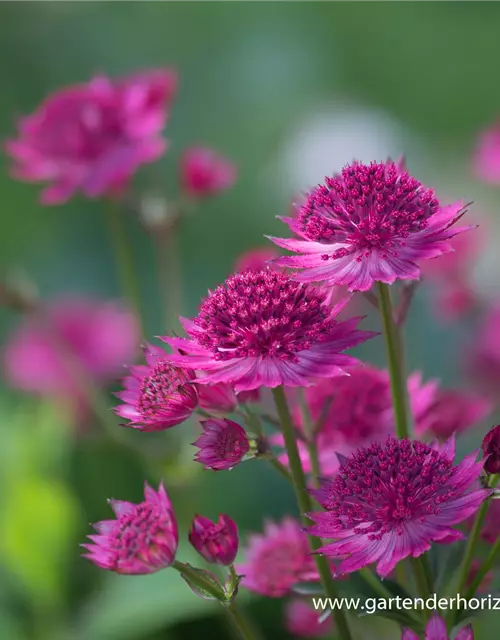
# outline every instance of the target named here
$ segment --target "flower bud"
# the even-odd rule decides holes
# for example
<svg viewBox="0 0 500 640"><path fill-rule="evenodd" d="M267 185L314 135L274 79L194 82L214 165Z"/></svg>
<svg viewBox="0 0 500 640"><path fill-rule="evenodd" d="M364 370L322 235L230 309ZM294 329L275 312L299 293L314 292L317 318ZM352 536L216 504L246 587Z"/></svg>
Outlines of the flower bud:
<svg viewBox="0 0 500 640"><path fill-rule="evenodd" d="M492 474L500 473L500 425L497 425L488 432L483 440L482 448L485 459L484 468L487 473Z"/></svg>
<svg viewBox="0 0 500 640"><path fill-rule="evenodd" d="M195 460L203 464L205 468L217 471L230 469L239 463L248 452L251 447L244 429L239 424L227 419L211 418L201 422L204 432L193 444L201 449L195 456Z"/></svg>
<svg viewBox="0 0 500 640"><path fill-rule="evenodd" d="M196 550L207 562L225 565L230 565L234 560L238 550L238 534L237 527L233 520L226 515L220 515L217 524L202 516L195 516L189 535L189 541Z"/></svg>

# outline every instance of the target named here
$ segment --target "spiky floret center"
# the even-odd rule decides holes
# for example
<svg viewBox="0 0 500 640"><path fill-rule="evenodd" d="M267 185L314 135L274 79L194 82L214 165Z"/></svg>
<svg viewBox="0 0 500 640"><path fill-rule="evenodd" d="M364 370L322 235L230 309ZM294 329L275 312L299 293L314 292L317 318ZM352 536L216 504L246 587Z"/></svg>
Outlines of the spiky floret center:
<svg viewBox="0 0 500 640"><path fill-rule="evenodd" d="M220 429L219 429L212 445L214 450L215 455L218 460L224 460L234 458L234 457L241 458L248 449L248 442L245 434L231 425Z"/></svg>
<svg viewBox="0 0 500 640"><path fill-rule="evenodd" d="M380 539L383 534L393 531L403 534L404 524L409 521L423 522L425 518L440 513L440 505L456 497L459 492L454 481L455 468L450 460L444 455L422 442L389 438L385 444L375 443L369 447L360 449L349 457L327 489L324 505L335 518L335 525L342 529L352 529L355 533L368 534L371 539Z"/></svg>
<svg viewBox="0 0 500 640"><path fill-rule="evenodd" d="M159 546L168 546L171 538L172 520L169 512L149 503L141 503L131 512L122 515L118 518L111 540L111 548L115 553L115 563L133 559L137 559L147 562L150 553Z"/></svg>
<svg viewBox="0 0 500 640"><path fill-rule="evenodd" d="M314 343L325 339L335 323L325 303L325 293L316 288L307 287L292 280L289 276L269 270L249 270L230 277L202 302L194 324L200 329L193 334L200 344L214 353L215 359L224 360L235 358L263 356L295 361L297 352L310 348Z"/></svg>
<svg viewBox="0 0 500 640"><path fill-rule="evenodd" d="M158 360L151 372L150 375L144 377L142 381L140 394L137 407L143 416L154 416L159 411L179 396L188 396L195 393L194 388L187 385L189 378L185 371L174 366L163 360Z"/></svg>
<svg viewBox="0 0 500 640"><path fill-rule="evenodd" d="M419 181L400 169L394 162L364 164L356 162L345 167L341 173L328 178L309 194L307 201L300 209L298 224L307 238L325 244L338 243L344 245L330 254L324 254L323 259L339 258L354 252L369 255L373 249L395 252L410 234L426 229L430 217L438 211L439 203L433 191L424 187Z"/></svg>

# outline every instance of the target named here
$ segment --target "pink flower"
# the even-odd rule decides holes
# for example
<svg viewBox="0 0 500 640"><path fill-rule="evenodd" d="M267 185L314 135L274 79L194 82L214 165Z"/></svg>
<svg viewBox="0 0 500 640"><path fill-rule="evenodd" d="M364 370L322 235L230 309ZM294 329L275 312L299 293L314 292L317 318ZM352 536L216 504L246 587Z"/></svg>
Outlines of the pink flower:
<svg viewBox="0 0 500 640"><path fill-rule="evenodd" d="M481 532L481 538L493 545L500 535L500 500L491 500L489 504L483 528Z"/></svg>
<svg viewBox="0 0 500 640"><path fill-rule="evenodd" d="M459 202L442 208L433 192L407 173L401 165L390 162L365 164L354 162L313 190L302 207L297 219L289 218L282 219L300 239L269 238L278 246L298 253L299 255L280 258L275 263L282 266L304 269L296 278L304 282L323 282L329 285L346 285L352 291L367 291L377 281L390 284L399 279L419 280L421 260L438 257L452 249L449 240L469 227L451 228L463 215L463 204Z"/></svg>
<svg viewBox="0 0 500 640"><path fill-rule="evenodd" d="M179 368L166 361L168 354L155 346L149 345L145 349L146 365L130 366L130 375L124 378L123 383L125 390L116 394L124 403L115 408L116 414L130 421L126 426L145 431L155 431L168 429L187 420L198 405L198 394L195 385L191 383L194 379L194 372Z"/></svg>
<svg viewBox="0 0 500 640"><path fill-rule="evenodd" d="M76 297L66 297L46 305L39 314L27 316L8 338L4 353L4 366L7 379L13 387L44 396L69 400L76 410L85 410L87 405L77 368L97 384L104 384L113 380L124 363L133 359L139 343L139 327L133 314L115 303Z"/></svg>
<svg viewBox="0 0 500 640"><path fill-rule="evenodd" d="M180 169L182 186L186 193L195 198L201 198L217 194L231 187L235 182L237 175L236 167L230 162L210 148L194 147L187 150L182 156Z"/></svg>
<svg viewBox="0 0 500 640"><path fill-rule="evenodd" d="M317 610L309 603L301 599L294 599L287 603L285 610L285 629L293 636L308 638L315 638L325 636L331 633L333 625L331 616L327 617L323 622L319 621L324 611Z"/></svg>
<svg viewBox="0 0 500 640"><path fill-rule="evenodd" d="M474 341L467 355L466 366L474 382L480 386L488 396L498 400L500 395L500 305L496 304L493 308L491 308L481 322L476 334Z"/></svg>
<svg viewBox="0 0 500 640"><path fill-rule="evenodd" d="M425 640L448 640L449 636L448 635L445 621L438 615L434 614L427 623L425 633ZM454 636L455 640L474 640L474 633L471 625L464 627ZM403 629L401 640L419 640L419 636L413 631L409 629Z"/></svg>
<svg viewBox="0 0 500 640"><path fill-rule="evenodd" d="M247 562L236 567L237 573L244 576L241 584L248 589L268 597L280 597L290 593L295 584L306 581L318 581L318 576L313 559L311 555L307 538L299 523L291 518L285 518L278 524L270 522L266 523L263 534L255 534L250 537L246 552Z"/></svg>
<svg viewBox="0 0 500 640"><path fill-rule="evenodd" d="M467 282L458 281L453 283L445 283L438 289L435 303L440 316L445 320L454 320L470 312L475 308L479 301L477 293Z"/></svg>
<svg viewBox="0 0 500 640"><path fill-rule="evenodd" d="M268 264L270 260L278 257L279 253L274 247L262 247L260 248L252 249L241 254L235 264L234 268L235 272L242 272L248 270L254 270L259 271L273 266Z"/></svg>
<svg viewBox="0 0 500 640"><path fill-rule="evenodd" d="M87 536L93 543L81 545L89 551L83 555L101 568L124 574L145 574L152 573L169 566L174 562L178 544L178 532L176 520L172 505L162 483L157 492L146 483L144 490L145 501L138 504L111 499L110 503L116 516L116 520L105 520L94 525L97 534Z"/></svg>
<svg viewBox="0 0 500 640"><path fill-rule="evenodd" d="M224 419L211 418L200 422L204 432L193 444L201 449L195 456L196 461L202 463L206 469L211 469L217 471L230 469L239 464L248 452L250 447L247 436L243 428L232 420Z"/></svg>
<svg viewBox="0 0 500 640"><path fill-rule="evenodd" d="M384 578L391 572L399 561L409 556L417 557L430 549L432 542L451 542L464 536L451 526L465 520L477 510L490 491L482 489L470 490L482 471L482 462L476 462L476 452L470 455L454 467L454 441L450 440L438 450L422 442L389 438L385 444L376 443L368 447L359 449L341 462L340 471L332 481L327 481L314 494L326 511L309 514L316 524L309 529L311 534L324 538L336 538L335 542L324 546L319 550L327 556L344 558L338 568L338 574L353 572L377 562L377 573Z"/></svg>
<svg viewBox="0 0 500 640"><path fill-rule="evenodd" d="M459 390L438 389L435 394L434 399L419 416L416 422L416 434L429 433L444 440L456 433L460 433L485 419L493 408L490 402L475 394Z"/></svg>
<svg viewBox="0 0 500 640"><path fill-rule="evenodd" d="M224 413L230 413L234 411L238 404L238 400L232 386L221 383L213 385L197 385L200 407L211 412Z"/></svg>
<svg viewBox="0 0 500 640"><path fill-rule="evenodd" d="M497 123L480 133L477 146L473 160L473 165L475 173L484 182L496 185L500 184L500 123Z"/></svg>
<svg viewBox="0 0 500 640"><path fill-rule="evenodd" d="M490 430L483 439L482 446L483 455L485 456L484 468L487 473L492 474L496 474L500 473L500 425L497 425Z"/></svg>
<svg viewBox="0 0 500 640"><path fill-rule="evenodd" d="M372 333L355 329L360 317L337 323L335 318L340 306L332 307L326 304L326 293L321 289L297 283L285 274L267 270L263 271L249 271L231 276L204 300L194 321L184 320L183 324L190 338L163 338L181 353L168 356L172 363L207 373L198 382L202 384L225 383L233 384L236 392L281 385L296 386L309 386L314 378L329 377L343 374L343 368L359 362L339 352L363 342L376 334Z"/></svg>
<svg viewBox="0 0 500 640"><path fill-rule="evenodd" d="M228 565L232 564L236 556L238 549L238 532L237 527L233 520L227 515L220 515L216 524L207 518L197 515L193 520L191 530L189 534L189 541L196 550L207 562L224 565Z"/></svg>
<svg viewBox="0 0 500 640"><path fill-rule="evenodd" d="M467 577L466 586L470 586L473 582L477 575L479 570L482 566L482 562L478 559L474 559L471 563L469 573ZM480 584L477 590L480 593L486 593L493 579L493 572L488 572L483 579Z"/></svg>
<svg viewBox="0 0 500 640"><path fill-rule="evenodd" d="M156 161L165 152L166 142L160 135L167 118L169 106L176 89L176 74L169 69L149 71L115 80L102 76L94 78L90 82L67 87L48 97L33 114L20 120L18 124L19 137L6 143L6 150L14 160L13 175L18 179L30 182L48 182L52 183L42 192L41 201L45 204L58 204L66 201L78 191L91 198L107 195L123 188L141 164Z"/></svg>
<svg viewBox="0 0 500 640"><path fill-rule="evenodd" d="M338 454L347 455L359 447L383 440L394 433L394 420L389 378L388 372L369 366L348 368L349 376L319 381L317 385L306 389L305 397L313 424L319 424L317 435L317 445L322 476L331 478L339 469ZM420 374L414 373L408 380L408 393L413 414L417 417L429 407L434 400L436 383L432 381L422 385ZM303 442L299 440L299 448L305 471L310 472L310 463L307 448ZM294 403L293 414L295 423L303 431L302 411L298 403ZM279 434L272 438L272 444L284 446L283 436ZM282 462L287 463L287 456L281 456Z"/></svg>

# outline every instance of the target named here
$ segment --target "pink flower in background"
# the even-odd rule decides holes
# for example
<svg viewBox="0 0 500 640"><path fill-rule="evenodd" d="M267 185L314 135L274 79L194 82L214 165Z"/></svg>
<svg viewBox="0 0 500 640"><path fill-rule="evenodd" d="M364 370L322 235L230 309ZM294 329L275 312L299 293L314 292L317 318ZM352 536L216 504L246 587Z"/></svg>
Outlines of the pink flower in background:
<svg viewBox="0 0 500 640"><path fill-rule="evenodd" d="M482 562L478 559L474 559L471 563L469 572L466 583L466 586L470 586L473 582L477 575L479 570L482 566ZM483 579L480 584L477 590L480 593L486 593L494 577L492 572L488 572Z"/></svg>
<svg viewBox="0 0 500 640"><path fill-rule="evenodd" d="M207 562L224 565L228 565L232 564L237 554L239 541L237 527L234 521L228 515L220 515L216 523L211 521L207 518L197 515L193 520L191 530L189 534L189 541L196 550Z"/></svg>
<svg viewBox="0 0 500 640"><path fill-rule="evenodd" d="M473 383L480 387L487 395L495 400L500 398L500 305L496 304L488 310L477 328L473 343L467 352L466 361L466 367Z"/></svg>
<svg viewBox="0 0 500 640"><path fill-rule="evenodd" d="M304 282L323 282L328 284L345 285L352 291L368 291L376 281L390 284L399 279L420 279L420 261L440 256L451 250L449 239L470 227L452 228L464 212L461 201L442 208L433 192L407 173L401 165L393 162L365 164L354 162L310 192L306 202L301 208L297 219L287 218L282 219L300 239L269 238L278 246L298 253L300 255L278 258L275 263L281 266L303 269L295 278Z"/></svg>
<svg viewBox="0 0 500 640"><path fill-rule="evenodd" d="M486 418L491 413L493 406L489 401L475 394L460 390L437 389L433 401L420 414L416 423L416 430L417 434L425 433L446 440L450 437L476 425Z"/></svg>
<svg viewBox="0 0 500 640"><path fill-rule="evenodd" d="M168 360L179 366L188 367L207 373L198 382L205 384L224 382L234 385L236 392L281 385L296 386L309 386L315 378L336 376L344 373L344 367L356 364L357 360L340 352L365 341L376 334L355 329L361 318L354 318L338 323L335 317L343 303L333 308L326 303L327 295L322 289L299 284L286 275L269 270L261 271L249 271L231 276L204 299L194 320L184 320L183 325L190 338L163 338L180 353L171 354Z"/></svg>
<svg viewBox="0 0 500 640"><path fill-rule="evenodd" d="M430 619L427 623L425 631L425 640L450 640L447 632L446 623L443 618L435 614ZM471 625L465 626L454 636L454 640L474 640L474 633ZM413 631L409 629L403 629L401 640L419 640L419 636Z"/></svg>
<svg viewBox="0 0 500 640"><path fill-rule="evenodd" d="M227 419L211 418L200 422L204 432L192 445L199 447L200 451L196 454L194 459L204 465L206 469L211 469L217 471L224 470L228 470L239 464L248 452L250 447L248 439L244 429L239 424Z"/></svg>
<svg viewBox="0 0 500 640"><path fill-rule="evenodd" d="M144 349L147 364L129 367L130 375L123 379L124 390L115 395L125 403L115 407L115 412L120 416L130 421L126 426L145 431L153 431L164 430L184 422L192 413L198 405L198 395L195 385L191 383L194 379L194 372L173 366L166 359L169 354L151 344Z"/></svg>
<svg viewBox="0 0 500 640"><path fill-rule="evenodd" d="M238 405L238 400L232 386L221 383L213 385L205 385L201 384L197 386L200 407L210 412L222 413L225 414L233 412Z"/></svg>
<svg viewBox="0 0 500 640"><path fill-rule="evenodd" d="M294 599L287 603L285 607L285 620L284 625L287 631L293 636L305 638L314 638L326 636L331 633L333 625L332 616L327 617L323 622L319 621L324 612L315 610L311 603L301 599Z"/></svg>
<svg viewBox="0 0 500 640"><path fill-rule="evenodd" d="M339 465L338 454L347 455L360 446L383 440L394 433L394 421L389 376L387 371L368 366L348 368L349 375L328 380L319 381L317 385L306 389L305 398L313 424L319 424L317 443L321 472L324 477L331 477L338 471ZM407 386L413 415L418 418L433 403L437 385L432 381L422 384L420 373L414 373L409 377ZM308 452L304 443L299 440L299 449L306 473L310 471L310 464ZM300 406L295 402L293 409L294 422L303 430L303 420ZM277 434L270 439L274 445L284 446L282 434ZM280 457L283 463L287 464L286 454Z"/></svg>
<svg viewBox="0 0 500 640"><path fill-rule="evenodd" d="M439 315L445 320L455 320L474 310L479 301L477 292L466 282L459 281L452 283L446 282L439 288L435 297L435 304Z"/></svg>
<svg viewBox="0 0 500 640"><path fill-rule="evenodd" d="M194 147L185 151L181 159L180 167L182 187L186 193L195 198L200 198L215 195L230 188L236 180L237 172L235 165L211 149L202 147Z"/></svg>
<svg viewBox="0 0 500 640"><path fill-rule="evenodd" d="M150 574L173 564L178 544L178 532L176 520L172 505L163 485L156 491L146 483L144 490L145 501L138 504L111 499L110 503L116 516L116 520L105 520L93 525L98 535L88 535L91 543L82 545L88 552L83 555L101 568L124 574Z"/></svg>
<svg viewBox="0 0 500 640"><path fill-rule="evenodd" d="M482 449L485 459L484 468L487 473L492 474L496 474L500 473L500 425L496 425L485 436L482 443Z"/></svg>
<svg viewBox="0 0 500 640"><path fill-rule="evenodd" d="M484 525L480 536L486 541L492 544L494 544L500 534L500 500L491 500L487 512Z"/></svg>
<svg viewBox="0 0 500 640"><path fill-rule="evenodd" d="M45 204L58 204L66 201L79 190L87 197L101 197L122 189L141 165L157 160L165 151L166 143L161 134L166 122L171 101L176 89L177 79L174 71L167 69L157 69L117 79L98 76L87 83L67 87L49 96L32 115L21 119L18 124L18 138L7 142L6 149L14 161L13 177L30 182L50 182L49 186L42 192L41 201Z"/></svg>
<svg viewBox="0 0 500 640"><path fill-rule="evenodd" d="M40 314L27 316L7 340L4 352L4 367L7 380L13 387L41 395L69 400L77 409L85 410L85 399L79 379L79 371L97 384L104 384L113 380L120 372L124 363L133 359L137 350L140 337L139 327L134 315L116 303L76 297L67 297L47 304Z"/></svg>
<svg viewBox="0 0 500 640"><path fill-rule="evenodd" d="M481 474L483 463L476 461L476 451L454 467L454 441L450 440L438 450L422 442L390 438L383 444L377 443L365 448L361 448L342 461L340 471L333 480L324 482L320 489L313 492L326 511L308 514L316 524L309 529L310 533L322 538L333 538L337 540L319 549L327 557L342 558L337 574L350 573L377 562L376 570L382 578L391 573L398 562L409 556L417 557L429 550L433 542L451 542L464 536L452 527L475 513L490 491L484 489L470 490Z"/></svg>
<svg viewBox="0 0 500 640"><path fill-rule="evenodd" d="M263 534L254 534L250 536L246 550L246 562L237 566L236 570L238 574L243 575L242 586L267 597L281 597L291 592L295 584L306 581L315 581L319 580L314 560L311 555L307 537L299 523L292 518L286 517L279 523L266 522Z"/></svg>
<svg viewBox="0 0 500 640"><path fill-rule="evenodd" d="M273 265L268 265L269 261L279 256L279 252L273 247L263 247L249 250L240 255L240 256L236 262L234 268L235 272L242 272L248 270L256 270L258 271L273 267Z"/></svg>
<svg viewBox="0 0 500 640"><path fill-rule="evenodd" d="M485 182L496 185L500 184L500 123L497 123L482 132L479 137L475 153L473 159L473 166L476 176Z"/></svg>

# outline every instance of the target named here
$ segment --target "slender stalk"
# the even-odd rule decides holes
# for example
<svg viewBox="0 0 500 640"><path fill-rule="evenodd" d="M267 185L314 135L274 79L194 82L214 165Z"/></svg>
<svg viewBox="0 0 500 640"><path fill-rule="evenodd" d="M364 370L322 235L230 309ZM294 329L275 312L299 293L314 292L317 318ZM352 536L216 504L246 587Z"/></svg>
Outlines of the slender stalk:
<svg viewBox="0 0 500 640"><path fill-rule="evenodd" d="M481 530L485 519L489 504L489 500L485 500L482 504L476 515L471 533L468 538L464 556L460 570L460 578L457 590L458 595L462 593L468 580L475 547L480 535Z"/></svg>
<svg viewBox="0 0 500 640"><path fill-rule="evenodd" d="M408 422L407 405L407 394L406 381L402 364L402 354L400 353L400 339L397 327L395 323L389 286L387 284L378 282L380 308L386 347L393 405L394 409L395 427L396 434L398 438L406 438L411 436L410 427Z"/></svg>
<svg viewBox="0 0 500 640"><path fill-rule="evenodd" d="M290 469L296 497L304 525L310 524L306 514L312 510L312 502L307 489L306 480L297 445L295 432L283 387L279 386L272 390L275 403L282 427L286 450L288 455ZM315 552L314 557L322 585L326 595L332 599L339 597L327 558ZM339 636L343 640L353 640L351 635L344 612L340 610L334 610L333 614ZM322 545L320 538L308 535L309 543L313 552L317 551Z"/></svg>
<svg viewBox="0 0 500 640"><path fill-rule="evenodd" d="M426 556L421 556L417 558L411 558L411 564L418 590L420 595L425 599L431 596L433 587L433 583L429 565L428 565Z"/></svg>
<svg viewBox="0 0 500 640"><path fill-rule="evenodd" d="M478 571L465 594L466 599L472 598L485 577L492 567L500 552L500 536L499 536L491 549L487 558Z"/></svg>
<svg viewBox="0 0 500 640"><path fill-rule="evenodd" d="M109 230L110 239L112 243L117 275L121 282L122 291L124 296L133 307L140 322L144 321L141 311L141 303L140 288L131 245L127 236L123 221L123 216L116 203L110 202L106 210Z"/></svg>
<svg viewBox="0 0 500 640"><path fill-rule="evenodd" d="M244 640L253 640L257 637L254 630L240 608L236 605L236 600L232 600L226 608L226 610L234 626Z"/></svg>
<svg viewBox="0 0 500 640"><path fill-rule="evenodd" d="M299 398L305 434L306 434L306 442L311 468L311 475L313 486L318 489L319 486L319 479L321 476L320 465L315 433L311 415L303 390L299 388Z"/></svg>
<svg viewBox="0 0 500 640"><path fill-rule="evenodd" d="M394 595L374 573L365 567L364 569L359 570L358 574L371 589L381 597L387 600L393 599ZM406 612L416 621L418 622L419 618L415 611L411 611Z"/></svg>
<svg viewBox="0 0 500 640"><path fill-rule="evenodd" d="M164 305L164 317L166 326L170 332L179 328L179 317L182 312L182 298L181 275L179 248L178 244L179 240L176 225L159 234L155 239L159 287L160 289L160 297Z"/></svg>

